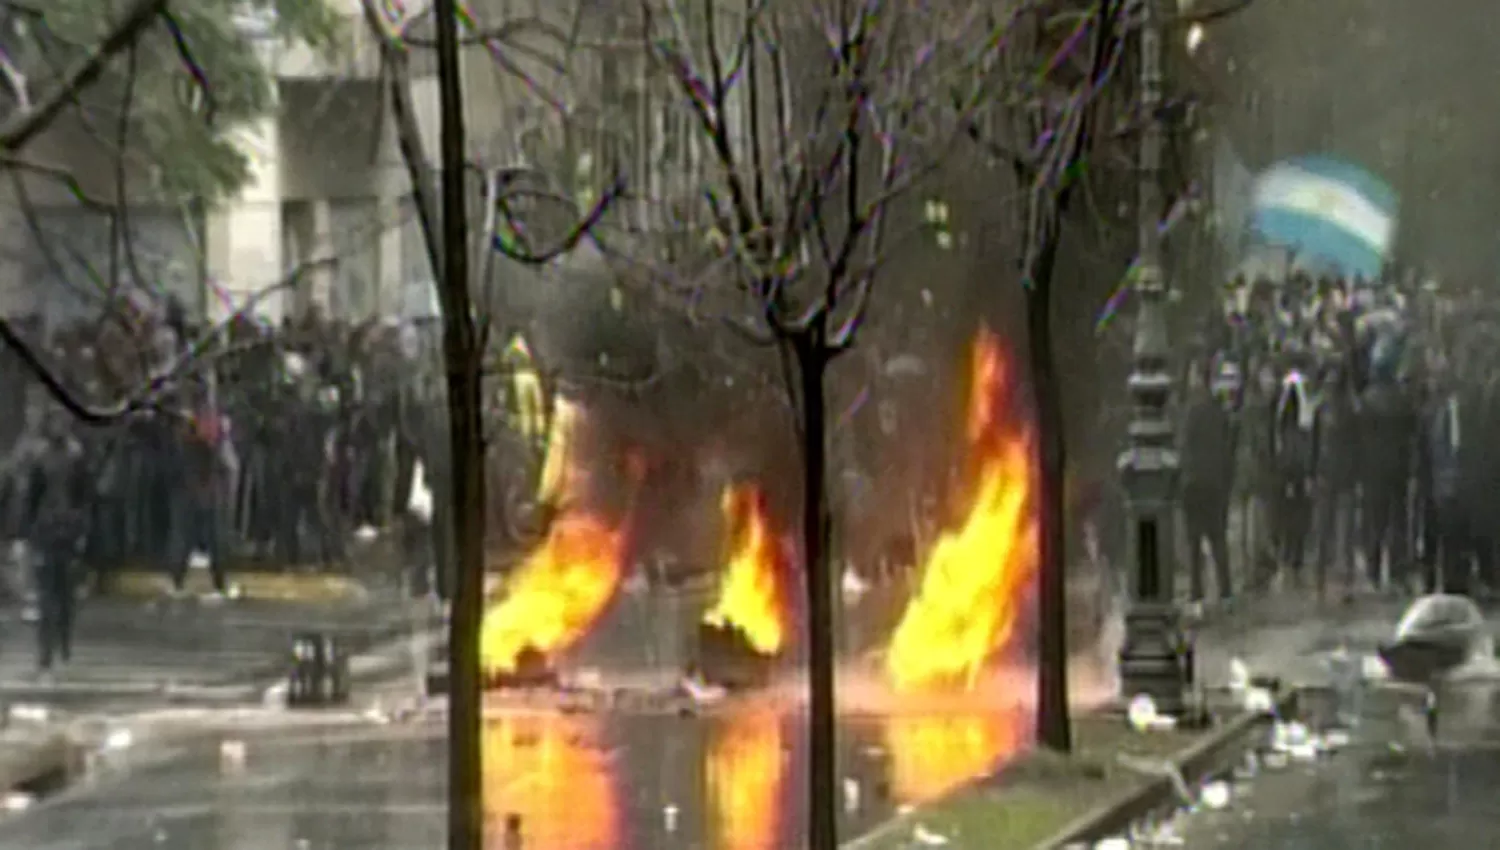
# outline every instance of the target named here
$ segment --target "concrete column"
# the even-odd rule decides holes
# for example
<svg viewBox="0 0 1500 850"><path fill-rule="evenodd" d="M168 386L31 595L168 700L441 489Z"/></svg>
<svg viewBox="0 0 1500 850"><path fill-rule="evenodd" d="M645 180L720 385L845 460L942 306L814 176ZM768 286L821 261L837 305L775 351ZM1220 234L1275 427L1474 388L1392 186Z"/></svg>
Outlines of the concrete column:
<svg viewBox="0 0 1500 850"><path fill-rule="evenodd" d="M398 314L400 310L403 286L402 229L402 206L398 197L388 193L380 197L378 213L382 228L379 238L378 275L373 307L377 316L386 317Z"/></svg>
<svg viewBox="0 0 1500 850"><path fill-rule="evenodd" d="M250 165L250 178L238 194L207 213L205 247L209 289L207 311L212 320L221 320L254 299L253 313L272 321L279 321L286 308L285 292L266 292L280 282L286 271L283 244L279 134L275 119L266 119L232 131L230 136L247 155Z"/></svg>
<svg viewBox="0 0 1500 850"><path fill-rule="evenodd" d="M331 206L327 200L320 199L310 202L310 239L301 247L305 254L301 259L306 261L336 256L338 247L334 243ZM324 265L310 271L306 285L310 301L326 316L334 316L339 314L343 306L342 294L336 291L337 279L333 265Z"/></svg>
<svg viewBox="0 0 1500 850"><path fill-rule="evenodd" d="M415 77L412 81L410 87L413 105L423 145L429 159L436 163L440 140L440 102L436 76Z"/></svg>

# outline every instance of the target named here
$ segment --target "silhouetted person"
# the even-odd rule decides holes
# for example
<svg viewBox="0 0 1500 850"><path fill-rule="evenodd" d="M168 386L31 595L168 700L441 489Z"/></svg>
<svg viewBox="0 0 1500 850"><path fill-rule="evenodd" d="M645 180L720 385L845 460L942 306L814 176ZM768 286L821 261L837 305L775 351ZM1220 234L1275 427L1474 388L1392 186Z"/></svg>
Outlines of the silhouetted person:
<svg viewBox="0 0 1500 850"><path fill-rule="evenodd" d="M1196 367L1190 374L1181 441L1182 453L1182 510L1189 548L1191 598L1197 602L1205 597L1204 545L1208 548L1214 563L1218 593L1221 599L1230 599L1234 592L1227 539L1228 515L1234 476L1235 442L1233 421L1224 401L1212 395Z"/></svg>
<svg viewBox="0 0 1500 850"><path fill-rule="evenodd" d="M31 469L28 485L28 507L25 524L33 550L32 567L38 607L37 630L38 667L41 672L49 674L57 660L70 662L76 594L73 566L86 545L88 506L92 501L91 476L80 444L69 436L58 423L52 423L47 434L45 446Z"/></svg>

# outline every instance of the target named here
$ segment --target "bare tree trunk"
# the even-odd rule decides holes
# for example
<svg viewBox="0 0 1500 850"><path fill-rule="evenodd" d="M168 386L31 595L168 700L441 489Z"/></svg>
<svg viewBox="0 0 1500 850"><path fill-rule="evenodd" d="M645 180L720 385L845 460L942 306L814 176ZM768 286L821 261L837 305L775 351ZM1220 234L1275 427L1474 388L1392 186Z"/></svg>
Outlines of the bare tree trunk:
<svg viewBox="0 0 1500 850"><path fill-rule="evenodd" d="M809 701L809 748L808 777L809 823L808 847L812 850L838 850L837 737L834 679L835 663L834 583L830 554L831 527L827 487L827 441L825 381L830 356L822 338L821 327L798 333L791 341L798 375L800 403L798 407L803 467L803 508L802 531L807 601Z"/></svg>
<svg viewBox="0 0 1500 850"><path fill-rule="evenodd" d="M451 500L456 559L449 636L450 668L449 713L449 850L483 850L479 636L482 612L485 494L480 355L468 277L464 121L455 0L435 0L441 127L440 131L442 266L438 271L449 411Z"/></svg>
<svg viewBox="0 0 1500 850"><path fill-rule="evenodd" d="M1038 596L1038 664L1036 723L1036 739L1042 747L1065 754L1072 751L1067 675L1066 520L1066 440L1060 390L1057 386L1051 315L1051 285L1061 236L1054 228L1036 254L1032 285L1026 292L1027 333L1032 395L1035 406L1039 456L1038 546L1039 581Z"/></svg>

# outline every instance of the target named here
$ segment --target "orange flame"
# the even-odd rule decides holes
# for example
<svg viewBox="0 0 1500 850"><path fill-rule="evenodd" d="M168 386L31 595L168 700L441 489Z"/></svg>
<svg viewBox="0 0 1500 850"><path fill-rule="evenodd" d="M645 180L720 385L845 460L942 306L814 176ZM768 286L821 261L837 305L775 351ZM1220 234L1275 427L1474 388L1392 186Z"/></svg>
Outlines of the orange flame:
<svg viewBox="0 0 1500 850"><path fill-rule="evenodd" d="M555 518L542 545L531 553L510 578L505 598L485 612L480 635L481 666L488 673L515 673L518 657L529 648L551 657L577 643L606 610L622 581L624 544L622 532L587 513L568 513Z"/></svg>
<svg viewBox="0 0 1500 850"><path fill-rule="evenodd" d="M1027 592L1038 569L1038 528L1033 497L1035 483L1034 456L1030 432L1012 420L1012 379L999 339L983 330L974 344L967 422L967 470L973 489L966 517L938 536L922 567L920 586L897 625L886 657L887 673L896 690L909 691L957 687L972 689L987 662L1010 641Z"/></svg>
<svg viewBox="0 0 1500 850"><path fill-rule="evenodd" d="M706 762L706 782L715 840L710 845L721 850L779 850L781 791L786 771L781 718L772 712L758 712L741 716L726 716L713 732Z"/></svg>
<svg viewBox="0 0 1500 850"><path fill-rule="evenodd" d="M482 736L483 798L488 834L498 836L504 833L508 816L518 816L523 846L532 850L605 850L618 846L621 823L620 805L612 779L609 755L597 737L597 731L583 718L546 714L507 716L487 723ZM511 846L495 840L490 846Z"/></svg>
<svg viewBox="0 0 1500 850"><path fill-rule="evenodd" d="M1003 760L1017 751L1025 741L1026 719L1015 712L987 713L948 713L892 716L885 721L884 736L889 758L889 778L892 796L899 804L920 804L939 798L967 781L990 772Z"/></svg>
<svg viewBox="0 0 1500 850"><path fill-rule="evenodd" d="M788 571L788 556L771 529L764 494L751 484L727 488L720 501L726 529L727 562L717 603L704 617L706 624L719 627L734 626L743 634L752 648L761 655L773 655L784 647L789 629L785 582Z"/></svg>

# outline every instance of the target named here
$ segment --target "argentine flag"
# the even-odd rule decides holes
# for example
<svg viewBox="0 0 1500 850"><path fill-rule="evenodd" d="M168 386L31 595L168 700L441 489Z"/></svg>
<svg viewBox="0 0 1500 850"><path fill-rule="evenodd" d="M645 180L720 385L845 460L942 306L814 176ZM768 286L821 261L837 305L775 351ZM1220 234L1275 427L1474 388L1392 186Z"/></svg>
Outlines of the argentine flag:
<svg viewBox="0 0 1500 850"><path fill-rule="evenodd" d="M1357 165L1336 158L1316 156L1282 161L1263 172L1254 182L1251 223L1253 242L1294 252L1299 266L1319 268L1372 280L1380 274L1393 245L1398 217L1398 197L1389 185Z"/></svg>

